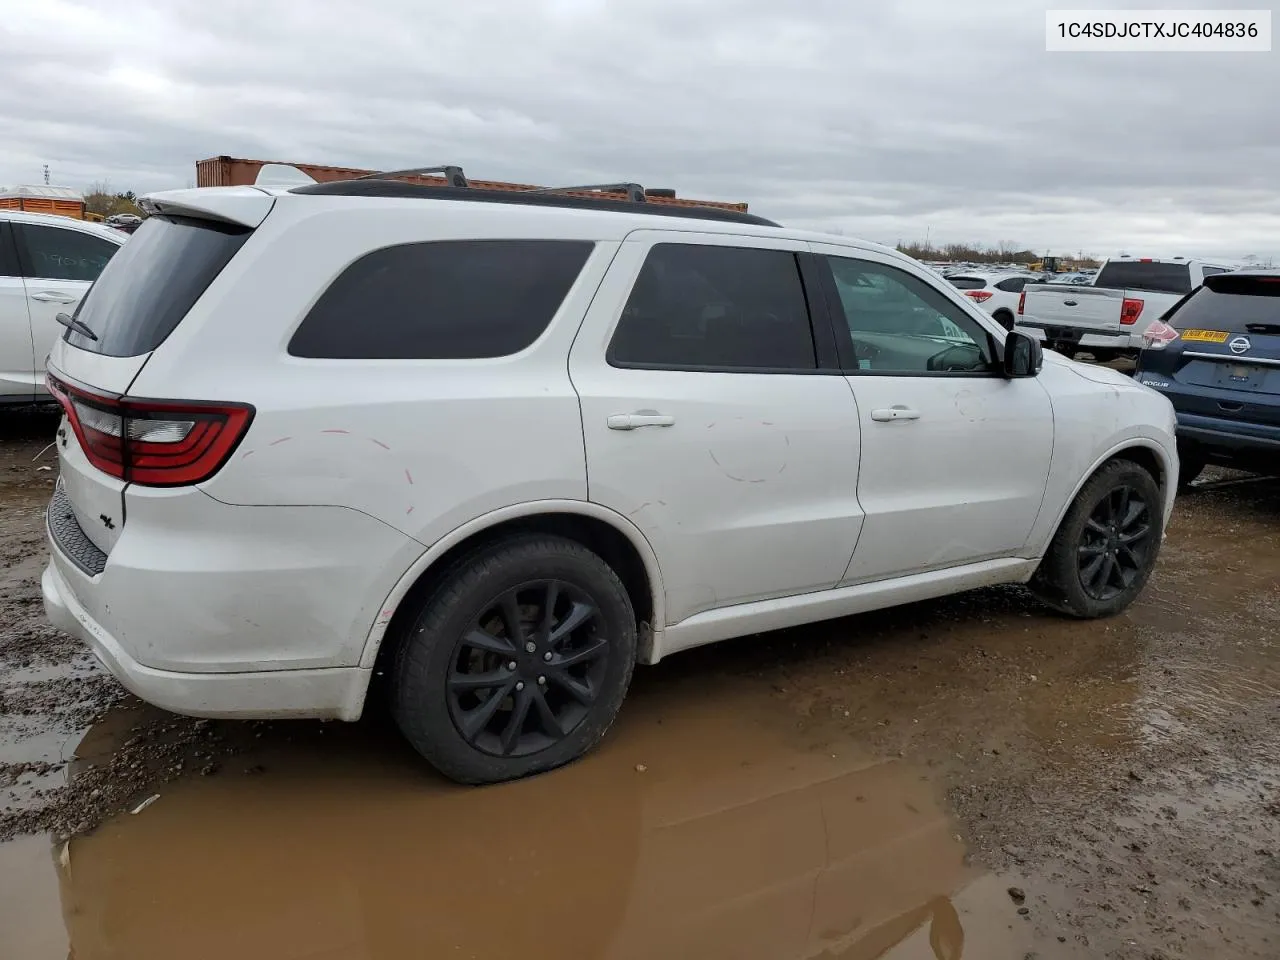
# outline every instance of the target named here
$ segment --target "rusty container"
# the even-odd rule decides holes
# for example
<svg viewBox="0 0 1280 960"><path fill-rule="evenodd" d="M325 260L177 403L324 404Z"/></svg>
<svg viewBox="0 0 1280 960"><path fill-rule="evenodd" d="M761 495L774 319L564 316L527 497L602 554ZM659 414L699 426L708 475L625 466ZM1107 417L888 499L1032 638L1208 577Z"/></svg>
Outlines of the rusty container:
<svg viewBox="0 0 1280 960"><path fill-rule="evenodd" d="M279 163L294 167L319 182L353 179L376 172L372 170L301 163L285 163L281 161L244 159L227 156L220 156L197 161L197 187L252 185L262 167L268 164ZM689 207L706 207L747 212L747 203L695 200L676 197L672 191L662 191L671 195L648 195L647 202L656 204ZM469 186L478 189L519 191L537 189L538 185L468 179ZM405 180L445 186L445 177L425 176L404 176ZM579 195L600 198L600 193L584 193Z"/></svg>

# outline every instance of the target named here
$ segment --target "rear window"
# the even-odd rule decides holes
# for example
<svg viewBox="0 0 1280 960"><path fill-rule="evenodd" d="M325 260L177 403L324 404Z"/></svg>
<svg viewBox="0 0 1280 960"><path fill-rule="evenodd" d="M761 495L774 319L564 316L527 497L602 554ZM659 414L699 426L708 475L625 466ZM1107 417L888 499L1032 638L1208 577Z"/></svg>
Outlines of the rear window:
<svg viewBox="0 0 1280 960"><path fill-rule="evenodd" d="M1107 261L1101 270L1094 284L1099 287L1183 294L1191 291L1190 269L1187 263L1161 263L1132 260Z"/></svg>
<svg viewBox="0 0 1280 960"><path fill-rule="evenodd" d="M1019 277L1005 278L994 285L1002 291L1014 293L1021 293L1024 288L1029 281L1029 278Z"/></svg>
<svg viewBox="0 0 1280 960"><path fill-rule="evenodd" d="M1178 330L1197 329L1232 332L1274 332L1263 328L1275 327L1274 333L1280 333L1280 277L1252 278L1233 277L1210 280L1214 288L1203 286L1179 305L1165 320Z"/></svg>
<svg viewBox="0 0 1280 960"><path fill-rule="evenodd" d="M961 290L974 290L983 289L987 286L987 281L981 278L965 277L947 277L948 282L954 287Z"/></svg>
<svg viewBox="0 0 1280 960"><path fill-rule="evenodd" d="M453 359L492 358L513 354L531 345L549 325L594 247L590 241L530 240L475 240L413 243L379 249L356 260L328 287L291 338L289 353L297 357L347 359Z"/></svg>
<svg viewBox="0 0 1280 960"><path fill-rule="evenodd" d="M75 315L97 335L97 341L68 329L65 339L79 349L109 356L136 356L152 351L164 341L252 233L248 227L183 217L155 216L145 221L102 271L77 310Z"/></svg>

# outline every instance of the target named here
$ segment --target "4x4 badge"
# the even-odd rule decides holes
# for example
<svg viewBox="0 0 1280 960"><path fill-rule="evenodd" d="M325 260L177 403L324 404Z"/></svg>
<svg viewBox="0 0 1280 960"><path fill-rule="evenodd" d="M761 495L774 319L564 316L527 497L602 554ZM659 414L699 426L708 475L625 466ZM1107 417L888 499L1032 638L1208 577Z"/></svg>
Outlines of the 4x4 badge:
<svg viewBox="0 0 1280 960"><path fill-rule="evenodd" d="M1232 353L1237 354L1243 354L1251 348L1251 341L1246 337L1241 336L1233 339L1229 342L1228 346Z"/></svg>

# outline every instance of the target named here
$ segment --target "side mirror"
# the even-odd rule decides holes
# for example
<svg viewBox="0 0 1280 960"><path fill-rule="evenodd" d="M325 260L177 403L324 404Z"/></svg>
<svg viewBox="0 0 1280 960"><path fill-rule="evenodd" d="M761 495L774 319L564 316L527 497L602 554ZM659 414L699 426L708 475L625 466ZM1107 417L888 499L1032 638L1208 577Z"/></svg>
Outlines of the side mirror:
<svg viewBox="0 0 1280 960"><path fill-rule="evenodd" d="M1008 379L1034 377L1039 373L1043 364L1043 350L1039 341L1023 331L1014 330L1009 332L1005 339L1003 363L1003 375Z"/></svg>

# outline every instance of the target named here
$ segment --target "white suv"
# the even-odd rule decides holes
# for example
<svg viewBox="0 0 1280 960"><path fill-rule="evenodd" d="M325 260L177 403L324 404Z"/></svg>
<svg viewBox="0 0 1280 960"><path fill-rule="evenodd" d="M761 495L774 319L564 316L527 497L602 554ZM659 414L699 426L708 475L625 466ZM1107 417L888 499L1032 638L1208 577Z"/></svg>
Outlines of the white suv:
<svg viewBox="0 0 1280 960"><path fill-rule="evenodd" d="M45 357L63 329L58 318L73 313L82 297L129 235L121 231L63 216L29 213L0 209L0 406L49 399L45 389Z"/></svg>
<svg viewBox="0 0 1280 960"><path fill-rule="evenodd" d="M1010 333L918 263L881 246L789 230L748 214L637 202L366 179L288 188L209 188L153 195L150 217L106 269L50 358L51 386L67 411L58 433L62 474L47 516L53 555L42 582L49 618L82 639L136 695L173 711L202 716L359 718L374 674L386 673L392 710L408 739L437 769L462 782L489 782L549 769L579 756L602 737L621 705L634 667L700 644L995 584L1028 582L1054 608L1086 618L1123 610L1143 588L1157 556L1178 476L1172 407L1164 397L1117 373L1043 354L1029 335Z"/></svg>

